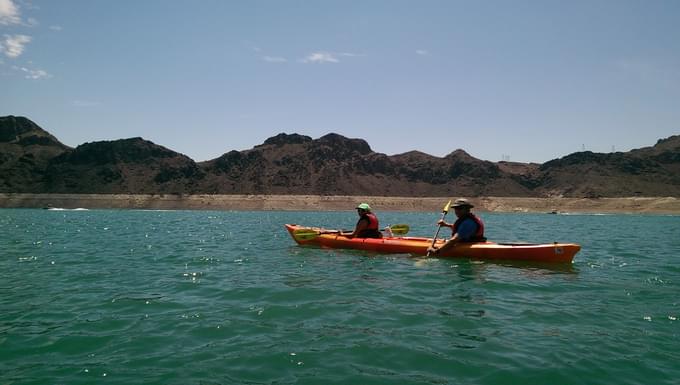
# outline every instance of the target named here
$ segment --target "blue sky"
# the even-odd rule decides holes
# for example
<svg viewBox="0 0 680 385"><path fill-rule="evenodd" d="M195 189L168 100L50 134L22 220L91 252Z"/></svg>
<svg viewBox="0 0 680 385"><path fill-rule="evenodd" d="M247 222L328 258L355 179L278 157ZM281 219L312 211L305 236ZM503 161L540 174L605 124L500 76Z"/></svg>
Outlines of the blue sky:
<svg viewBox="0 0 680 385"><path fill-rule="evenodd" d="M248 149L281 132L304 134L316 138L331 132L367 140L373 150L391 155L416 150L442 157L460 147L477 158L494 161L543 162L585 149L597 152L623 151L652 145L659 139L680 133L680 1L508 1L315 1L33 0L0 0L0 115L26 115L68 145L140 136L201 161L215 158L228 151Z"/></svg>

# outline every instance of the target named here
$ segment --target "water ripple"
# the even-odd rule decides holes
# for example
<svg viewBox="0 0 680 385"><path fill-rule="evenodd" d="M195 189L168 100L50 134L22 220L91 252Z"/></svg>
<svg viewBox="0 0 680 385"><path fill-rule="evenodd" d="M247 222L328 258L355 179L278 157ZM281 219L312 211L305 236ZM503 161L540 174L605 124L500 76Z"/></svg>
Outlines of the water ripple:
<svg viewBox="0 0 680 385"><path fill-rule="evenodd" d="M0 210L1 280L0 285L0 383L54 383L275 384L357 383L368 384L505 384L510 383L593 384L630 383L673 384L680 376L678 346L680 266L680 245L670 229L680 228L680 218L665 216L612 216L483 215L491 236L498 240L577 241L584 246L573 264L559 265L431 259L415 260L403 255L381 255L296 247L281 226L284 222L307 223L333 227L351 227L354 219L348 213L133 211L91 211ZM410 223L412 233L431 236L433 215L413 213L386 213L382 218L391 223ZM639 229L648 229L649 234L639 237Z"/></svg>

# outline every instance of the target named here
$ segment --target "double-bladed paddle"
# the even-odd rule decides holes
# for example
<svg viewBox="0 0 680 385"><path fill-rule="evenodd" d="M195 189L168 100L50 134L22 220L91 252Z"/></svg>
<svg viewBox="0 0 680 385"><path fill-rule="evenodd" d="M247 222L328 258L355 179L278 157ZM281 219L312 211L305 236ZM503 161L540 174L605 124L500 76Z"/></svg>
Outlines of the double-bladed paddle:
<svg viewBox="0 0 680 385"><path fill-rule="evenodd" d="M444 220L444 219L450 209L451 201L450 199L447 204L444 207L442 211L441 219L439 220ZM439 224L438 225L435 235L434 235L431 247L434 247L435 244L439 233L442 226L443 225ZM428 251L426 255L428 257L430 256L430 252Z"/></svg>
<svg viewBox="0 0 680 385"><path fill-rule="evenodd" d="M340 230L317 230L309 228L301 228L293 231L293 235L294 239L301 241L311 240L316 238L322 234L329 234L340 233Z"/></svg>
<svg viewBox="0 0 680 385"><path fill-rule="evenodd" d="M319 230L311 228L301 228L293 231L293 235L294 239L301 241L305 241L314 239L323 234L335 234L345 232L340 230ZM389 227L393 235L403 235L407 234L410 229L409 225L405 224L397 224Z"/></svg>

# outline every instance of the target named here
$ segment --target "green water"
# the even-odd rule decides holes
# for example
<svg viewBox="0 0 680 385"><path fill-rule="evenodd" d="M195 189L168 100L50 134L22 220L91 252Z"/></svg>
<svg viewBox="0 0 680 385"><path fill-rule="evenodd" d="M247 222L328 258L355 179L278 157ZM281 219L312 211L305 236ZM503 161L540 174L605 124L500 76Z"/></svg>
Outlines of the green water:
<svg viewBox="0 0 680 385"><path fill-rule="evenodd" d="M545 384L680 384L680 216L483 214L489 239L500 241L575 242L584 246L571 265L537 265L437 259L419 260L403 255L385 255L297 247L284 230L283 223L352 228L356 213L172 211L64 211L0 209L0 384ZM412 235L432 236L438 213L381 213L382 223L409 223Z"/></svg>

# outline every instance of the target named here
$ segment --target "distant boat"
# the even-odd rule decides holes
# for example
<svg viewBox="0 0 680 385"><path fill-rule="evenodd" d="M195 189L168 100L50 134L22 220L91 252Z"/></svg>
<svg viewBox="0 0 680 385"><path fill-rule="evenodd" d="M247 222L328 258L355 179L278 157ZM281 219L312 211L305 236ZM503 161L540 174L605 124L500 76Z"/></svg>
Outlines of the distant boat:
<svg viewBox="0 0 680 385"><path fill-rule="evenodd" d="M84 208L76 208L70 209L66 208L50 207L43 208L52 211L87 211L90 209Z"/></svg>

